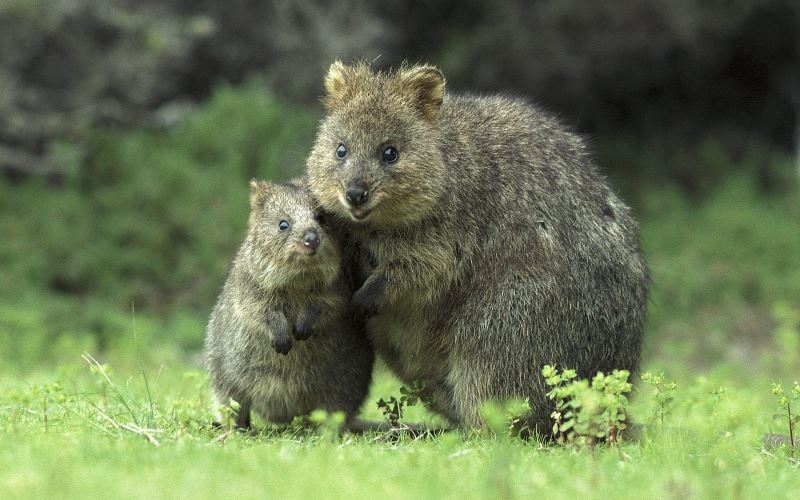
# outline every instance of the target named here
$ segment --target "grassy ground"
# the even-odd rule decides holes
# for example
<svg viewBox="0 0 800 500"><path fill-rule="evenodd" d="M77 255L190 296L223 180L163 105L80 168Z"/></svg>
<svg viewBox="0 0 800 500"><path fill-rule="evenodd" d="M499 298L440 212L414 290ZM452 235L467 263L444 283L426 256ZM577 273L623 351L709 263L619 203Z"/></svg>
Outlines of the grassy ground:
<svg viewBox="0 0 800 500"><path fill-rule="evenodd" d="M788 457L785 449L765 449L761 441L764 432L782 429L770 418L777 412L766 379L753 378L746 386L725 386L727 379L722 375L684 376L665 420L653 419L655 405L651 389L643 386L634 402L633 413L644 426L642 438L619 446L591 450L542 445L500 435L453 433L433 439L402 437L396 442L381 434L339 437L329 428L276 430L261 423L261 434L247 435L210 428L205 376L168 350L153 348L147 359L121 355L104 368L111 381L83 360L23 377L4 378L0 391L0 497L168 497L209 498L227 496L240 498L387 497L453 498L546 496L551 497L679 498L742 497L792 498L800 488L800 461ZM397 383L381 369L363 416L381 418L373 402L379 397L398 393ZM440 422L415 406L404 417L410 421Z"/></svg>

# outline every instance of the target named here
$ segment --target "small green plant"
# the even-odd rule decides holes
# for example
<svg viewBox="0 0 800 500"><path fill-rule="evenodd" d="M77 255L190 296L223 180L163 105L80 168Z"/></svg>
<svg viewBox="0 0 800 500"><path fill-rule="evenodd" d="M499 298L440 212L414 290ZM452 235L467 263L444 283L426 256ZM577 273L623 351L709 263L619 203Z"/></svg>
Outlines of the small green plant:
<svg viewBox="0 0 800 500"><path fill-rule="evenodd" d="M531 410L529 399L523 400L513 400L506 404L505 409L507 424L507 429L509 436L516 437L524 437L530 434L531 430L529 426L529 422Z"/></svg>
<svg viewBox="0 0 800 500"><path fill-rule="evenodd" d="M787 393L779 383L772 383L772 392L776 399L777 406L781 409L781 413L774 415L772 419L779 420L785 420L788 426L789 444L789 454L793 457L796 449L796 428L799 421L800 423L800 415L798 415L797 410L800 405L800 383L795 381L791 390ZM794 403L794 409L791 407Z"/></svg>
<svg viewBox="0 0 800 500"><path fill-rule="evenodd" d="M69 396L65 394L62 385L58 382L52 382L41 385L35 385L31 386L27 394L22 395L18 400L23 401L27 408L32 412L34 407L41 406L41 417L45 432L48 432L54 410L68 401Z"/></svg>
<svg viewBox="0 0 800 500"><path fill-rule="evenodd" d="M668 382L663 372L656 374L649 372L645 372L641 377L644 382L650 385L654 388L654 397L656 405L653 417L653 421L657 421L662 425L664 424L665 416L669 414L671 410L671 405L674 400L677 387L676 382L672 381ZM724 388L720 388L720 392L718 398L724 393Z"/></svg>
<svg viewBox="0 0 800 500"><path fill-rule="evenodd" d="M421 381L415 380L408 386L400 386L401 399L405 400L407 406L414 406L419 402L423 404L428 409L434 402L434 397L431 391Z"/></svg>
<svg viewBox="0 0 800 500"><path fill-rule="evenodd" d="M395 396L391 396L388 401L383 398L380 398L377 403L378 408L384 416L388 423L393 427L399 426L399 422L403 415L403 411L405 404L402 395L399 401Z"/></svg>
<svg viewBox="0 0 800 500"><path fill-rule="evenodd" d="M625 422L628 405L626 394L630 392L632 387L628 380L629 374L628 370L614 370L610 375L599 372L590 380L577 378L577 371L570 369L558 370L555 366L547 365L541 370L547 384L552 388L546 395L555 402L556 408L551 415L554 422L553 433L560 444L567 444L582 447L594 448L598 441L604 440L610 444L618 444L620 440L619 433L627 427Z"/></svg>
<svg viewBox="0 0 800 500"><path fill-rule="evenodd" d="M377 403L378 408L392 427L398 427L403 416L404 409L408 407L413 406L420 402L427 407L430 407L434 400L431 392L420 381L415 381L408 386L401 386L400 391L401 395L399 399L392 395L388 400L383 398L379 399Z"/></svg>
<svg viewBox="0 0 800 500"><path fill-rule="evenodd" d="M714 403L718 403L724 399L727 393L727 388L723 386L720 386L710 391L709 396L710 394L711 399Z"/></svg>
<svg viewBox="0 0 800 500"><path fill-rule="evenodd" d="M497 435L506 435L509 437L526 437L530 434L531 430L528 424L531 411L529 400L511 400L502 405L492 401L484 403L481 407L481 416L486 426Z"/></svg>

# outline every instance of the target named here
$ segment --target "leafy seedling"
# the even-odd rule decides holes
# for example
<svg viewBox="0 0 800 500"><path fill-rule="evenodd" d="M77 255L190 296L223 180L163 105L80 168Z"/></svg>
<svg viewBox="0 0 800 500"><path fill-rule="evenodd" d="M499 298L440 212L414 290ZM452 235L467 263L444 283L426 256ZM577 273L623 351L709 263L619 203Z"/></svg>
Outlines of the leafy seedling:
<svg viewBox="0 0 800 500"><path fill-rule="evenodd" d="M677 385L675 381L667 382L663 372L655 375L650 372L646 372L641 377L644 382L650 385L654 388L654 397L656 405L652 421L656 421L663 425L666 416L670 413L672 404L675 398Z"/></svg>
<svg viewBox="0 0 800 500"><path fill-rule="evenodd" d="M795 381L791 390L787 393L779 383L772 383L772 392L776 399L777 406L781 409L781 413L772 416L774 420L782 420L786 422L788 427L789 445L789 453L793 458L797 445L797 425L800 420L800 416L797 412L800 405L800 383Z"/></svg>
<svg viewBox="0 0 800 500"><path fill-rule="evenodd" d="M591 379L578 379L576 370L569 369L559 371L555 366L547 365L542 369L546 384L552 388L546 395L555 402L555 411L550 415L554 422L553 431L558 443L571 446L594 448L600 440L616 446L620 440L620 432L627 427L625 422L629 404L626 394L630 392L632 387L628 380L629 374L628 370L614 370L610 375L599 372Z"/></svg>
<svg viewBox="0 0 800 500"><path fill-rule="evenodd" d="M431 391L422 383L418 381L414 381L410 386L401 386L400 391L401 395L399 399L392 395L388 400L382 398L378 400L377 406L391 427L399 427L405 408L421 403L426 407L430 407L434 401Z"/></svg>

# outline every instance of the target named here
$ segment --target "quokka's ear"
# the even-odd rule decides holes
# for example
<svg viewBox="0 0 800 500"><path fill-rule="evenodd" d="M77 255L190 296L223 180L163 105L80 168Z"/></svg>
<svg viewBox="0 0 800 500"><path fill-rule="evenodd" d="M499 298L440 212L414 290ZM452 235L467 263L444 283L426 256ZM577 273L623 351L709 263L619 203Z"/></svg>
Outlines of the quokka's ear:
<svg viewBox="0 0 800 500"><path fill-rule="evenodd" d="M323 99L324 106L330 111L342 102L348 93L349 86L348 81L352 76L353 70L337 59L330 67L324 81L326 93Z"/></svg>
<svg viewBox="0 0 800 500"><path fill-rule="evenodd" d="M271 189L270 183L262 180L252 179L249 184L250 188L250 196L249 198L251 210L255 210L263 201Z"/></svg>
<svg viewBox="0 0 800 500"><path fill-rule="evenodd" d="M433 120L438 116L438 112L443 102L445 94L445 86L446 82L442 73L435 67L428 65L418 65L399 71L398 77L403 89L415 102L417 107L424 117L429 120Z"/></svg>

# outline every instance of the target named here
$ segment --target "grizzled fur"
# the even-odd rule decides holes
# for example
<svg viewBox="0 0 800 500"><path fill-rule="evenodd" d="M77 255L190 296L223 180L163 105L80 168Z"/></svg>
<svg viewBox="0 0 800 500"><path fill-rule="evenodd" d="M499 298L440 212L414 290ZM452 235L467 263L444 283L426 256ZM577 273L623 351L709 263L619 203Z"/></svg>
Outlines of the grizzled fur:
<svg viewBox="0 0 800 500"><path fill-rule="evenodd" d="M432 66L412 66L388 73L373 72L364 64L349 66L335 62L326 77L325 116L307 165L310 189L326 209L351 222L353 234L374 269L353 298L353 305L369 318L367 329L375 348L402 381L421 380L433 393L434 409L461 426L480 426L480 402L515 397L529 398L533 411L531 423L547 434L550 407L540 369L547 363L576 369L584 377L618 368L637 372L648 288L648 272L639 250L637 222L597 170L583 142L554 119L523 99L446 94L444 76ZM352 184L368 189L368 202L354 207L345 194ZM390 145L400 153L393 164L382 153ZM346 145L346 157L336 158L338 144Z"/></svg>
<svg viewBox="0 0 800 500"><path fill-rule="evenodd" d="M285 422L319 408L331 411L343 411L350 417L358 411L368 391L374 355L362 330L352 321L348 303L353 290L342 271L340 250L331 233L338 232L332 227L323 228L316 216L312 197L298 181L283 186L254 180L251 184L251 210L248 233L235 258L227 280L211 315L206 334L206 353L212 388L217 402L225 405L232 398L241 404L237 425L243 428L249 427L251 408L272 422ZM305 236L312 231L318 235L319 245L314 252L302 243ZM291 226L282 232L279 225L283 219Z"/></svg>

